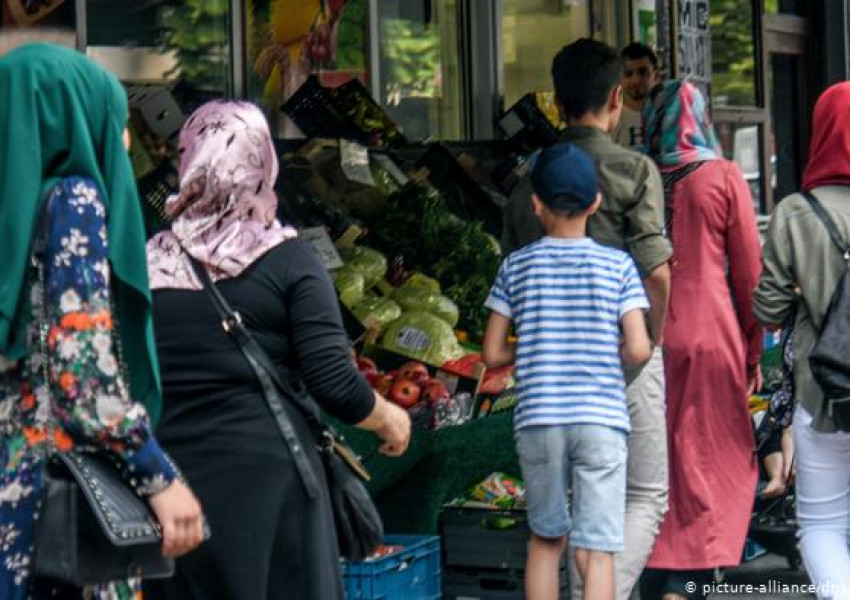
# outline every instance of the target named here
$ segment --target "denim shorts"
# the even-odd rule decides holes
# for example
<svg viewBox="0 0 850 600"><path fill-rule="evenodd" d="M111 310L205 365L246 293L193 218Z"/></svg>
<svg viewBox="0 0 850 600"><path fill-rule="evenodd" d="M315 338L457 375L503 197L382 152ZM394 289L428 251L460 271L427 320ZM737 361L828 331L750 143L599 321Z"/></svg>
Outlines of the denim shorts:
<svg viewBox="0 0 850 600"><path fill-rule="evenodd" d="M578 548L608 552L621 552L624 546L625 499L626 493L627 438L625 434L609 427L589 424L529 427L516 432L516 440L522 473L527 487L526 496L530 529L537 536L547 538L568 537L571 545Z"/></svg>

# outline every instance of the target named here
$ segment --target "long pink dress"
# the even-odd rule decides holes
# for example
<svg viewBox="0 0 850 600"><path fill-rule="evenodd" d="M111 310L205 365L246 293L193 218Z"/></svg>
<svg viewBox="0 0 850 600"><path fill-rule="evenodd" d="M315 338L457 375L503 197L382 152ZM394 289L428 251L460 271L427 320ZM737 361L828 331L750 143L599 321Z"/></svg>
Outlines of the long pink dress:
<svg viewBox="0 0 850 600"><path fill-rule="evenodd" d="M670 507L647 567L664 569L689 570L739 564L753 504L757 475L753 432L747 404L747 371L758 365L763 334L751 310L751 298L760 273L760 247L750 192L736 165L723 159L708 162L673 186L671 237L674 247L669 315L664 339L669 453Z"/></svg>

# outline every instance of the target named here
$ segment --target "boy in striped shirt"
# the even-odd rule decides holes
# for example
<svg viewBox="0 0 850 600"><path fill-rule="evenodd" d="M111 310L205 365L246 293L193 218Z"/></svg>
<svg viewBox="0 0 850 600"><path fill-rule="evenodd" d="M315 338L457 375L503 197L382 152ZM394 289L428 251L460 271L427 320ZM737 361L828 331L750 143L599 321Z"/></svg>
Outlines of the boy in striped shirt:
<svg viewBox="0 0 850 600"><path fill-rule="evenodd" d="M651 349L643 312L649 306L635 264L627 253L598 244L586 235L586 221L600 206L594 162L586 153L566 143L541 151L532 170L533 206L548 236L511 254L503 263L485 305L492 310L484 340L483 359L489 368L516 363L518 400L514 425L520 463L527 486L528 519L532 534L526 572L526 596L531 600L558 599L560 559L568 540L576 549L576 563L584 583L583 598L614 599L614 553L623 550L626 474L626 438L630 428L621 360L634 365L649 360ZM507 341L511 324L519 341ZM568 489L572 490L572 507L568 502Z"/></svg>

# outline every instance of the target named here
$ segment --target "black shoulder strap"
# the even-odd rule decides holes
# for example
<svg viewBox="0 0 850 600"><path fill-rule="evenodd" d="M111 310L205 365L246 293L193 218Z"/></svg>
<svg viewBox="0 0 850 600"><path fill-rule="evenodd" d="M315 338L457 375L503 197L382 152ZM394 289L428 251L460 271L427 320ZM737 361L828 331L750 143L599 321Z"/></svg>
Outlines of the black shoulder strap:
<svg viewBox="0 0 850 600"><path fill-rule="evenodd" d="M834 221L818 199L814 195L809 192L800 192L809 203L813 211L825 226L833 243L839 250L845 258L845 261L850 260L850 248L843 238Z"/></svg>
<svg viewBox="0 0 850 600"><path fill-rule="evenodd" d="M308 493L312 498L316 497L318 489L318 481L312 468L307 461L296 433L290 421L278 390L286 396L296 408L303 413L316 438L317 444L325 443L325 426L319 419L315 409L308 404L279 374L266 353L244 325L240 315L232 308L211 279L205 267L186 253L195 272L212 301L221 321L222 329L236 341L241 351L259 380L263 389L263 394L281 433L288 446Z"/></svg>

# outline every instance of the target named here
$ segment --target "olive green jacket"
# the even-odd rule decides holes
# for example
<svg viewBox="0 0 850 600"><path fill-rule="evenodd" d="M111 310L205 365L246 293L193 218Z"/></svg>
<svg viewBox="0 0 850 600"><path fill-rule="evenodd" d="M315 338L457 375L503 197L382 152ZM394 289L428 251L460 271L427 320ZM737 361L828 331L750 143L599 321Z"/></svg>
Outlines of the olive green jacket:
<svg viewBox="0 0 850 600"><path fill-rule="evenodd" d="M792 194L781 201L772 214L763 248L763 271L754 296L754 313L764 326L782 325L795 306L799 304L794 325L793 340L795 353L794 376L796 400L813 416L812 426L818 431L829 432L835 431L835 426L827 413L825 401L821 389L813 378L808 363L808 358L818 338L818 332L835 289L846 268L840 252L832 243L824 226L813 212L805 198L799 194ZM833 219L846 240L850 240L850 188L838 186L825 186L812 190Z"/></svg>
<svg viewBox="0 0 850 600"><path fill-rule="evenodd" d="M646 276L668 260L672 253L669 242L664 236L664 202L662 181L655 164L646 156L617 145L608 134L597 128L573 126L566 129L560 141L573 144L593 157L597 167L602 203L599 211L588 220L588 235L599 243L627 251L635 261L642 276ZM544 232L533 211L530 198L532 193L530 177L527 173L517 185L504 208L504 224L502 238L503 252L507 254L543 236Z"/></svg>

